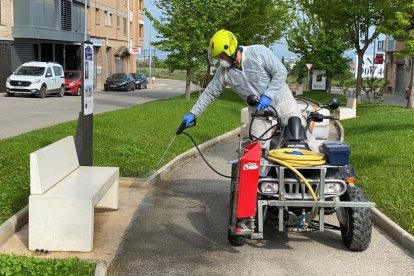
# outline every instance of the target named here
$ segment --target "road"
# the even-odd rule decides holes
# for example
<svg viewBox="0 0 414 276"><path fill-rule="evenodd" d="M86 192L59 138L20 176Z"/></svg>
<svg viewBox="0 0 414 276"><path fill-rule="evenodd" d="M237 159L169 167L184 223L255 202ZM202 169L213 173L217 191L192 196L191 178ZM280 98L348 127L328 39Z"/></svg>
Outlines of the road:
<svg viewBox="0 0 414 276"><path fill-rule="evenodd" d="M230 182L212 172L198 156L180 165L169 173L166 179L152 187L137 209L110 268L109 275L273 275L412 275L414 264L413 256L402 249L388 236L378 229L374 228L371 246L365 252L351 252L343 245L340 233L336 231L326 231L322 233L292 233L278 232L266 224L263 240L249 241L244 247L231 247L227 240L227 228ZM205 151L206 158L222 173L230 174L227 162L236 158L237 137L220 143ZM329 215L330 223L337 223L336 215Z"/></svg>
<svg viewBox="0 0 414 276"><path fill-rule="evenodd" d="M10 97L6 97L3 92L0 96L0 139L4 139L37 129L46 127L71 120L77 120L81 107L81 97L67 95L62 98L54 96L50 96L43 99L24 96ZM139 104L160 99L164 99L178 95L183 94L185 89L185 83L182 81L166 80L157 80L157 82L146 90L139 90L127 92L105 92L99 91L94 94L94 114L125 108Z"/></svg>

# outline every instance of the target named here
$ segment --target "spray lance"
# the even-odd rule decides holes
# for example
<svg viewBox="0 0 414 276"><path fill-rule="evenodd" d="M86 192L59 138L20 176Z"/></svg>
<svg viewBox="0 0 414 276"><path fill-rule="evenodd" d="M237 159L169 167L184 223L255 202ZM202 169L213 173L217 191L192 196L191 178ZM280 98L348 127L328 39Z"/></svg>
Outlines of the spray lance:
<svg viewBox="0 0 414 276"><path fill-rule="evenodd" d="M183 133L184 129L192 127L196 125L196 118L194 118L194 120L186 127L184 120L179 126L178 129L177 129L175 134L161 158L158 163L157 162L156 168L159 168L159 166L162 161L169 150L171 146L174 142L177 136Z"/></svg>
<svg viewBox="0 0 414 276"><path fill-rule="evenodd" d="M181 123L176 131L175 135L172 139L170 143L159 161L157 164L158 169L159 165L164 158L166 154L169 150L171 146L174 142L178 135L183 134L185 135L192 141L200 155L206 164L217 174L223 177L227 178L231 178L233 177L229 176L223 174L219 172L211 166L202 153L197 144L191 135L183 131L187 128L188 128L192 127L196 125L196 120L194 117L194 119L187 127L184 121Z"/></svg>

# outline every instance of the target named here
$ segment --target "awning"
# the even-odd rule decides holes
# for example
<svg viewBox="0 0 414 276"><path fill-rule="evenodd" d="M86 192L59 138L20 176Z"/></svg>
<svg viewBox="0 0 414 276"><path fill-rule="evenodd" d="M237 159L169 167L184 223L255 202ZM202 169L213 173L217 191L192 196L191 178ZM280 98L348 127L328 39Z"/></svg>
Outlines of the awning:
<svg viewBox="0 0 414 276"><path fill-rule="evenodd" d="M117 57L126 56L130 56L131 54L127 47L126 46L122 46L118 48L114 55Z"/></svg>

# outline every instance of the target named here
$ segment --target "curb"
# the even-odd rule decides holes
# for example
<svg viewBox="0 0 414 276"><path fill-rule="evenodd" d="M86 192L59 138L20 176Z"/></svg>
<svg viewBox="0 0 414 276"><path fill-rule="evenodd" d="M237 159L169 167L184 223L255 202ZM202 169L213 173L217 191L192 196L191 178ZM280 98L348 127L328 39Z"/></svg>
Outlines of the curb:
<svg viewBox="0 0 414 276"><path fill-rule="evenodd" d="M106 261L100 261L96 264L94 276L106 276L108 271L107 272L108 266L108 265Z"/></svg>
<svg viewBox="0 0 414 276"><path fill-rule="evenodd" d="M1 246L6 243L9 238L16 232L19 230L27 223L28 219L28 205L27 205L19 211L2 224L0 226L0 246Z"/></svg>
<svg viewBox="0 0 414 276"><path fill-rule="evenodd" d="M414 237L407 232L386 216L380 211L376 208L371 208L371 216L374 223L378 226L400 245L413 254L414 254Z"/></svg>

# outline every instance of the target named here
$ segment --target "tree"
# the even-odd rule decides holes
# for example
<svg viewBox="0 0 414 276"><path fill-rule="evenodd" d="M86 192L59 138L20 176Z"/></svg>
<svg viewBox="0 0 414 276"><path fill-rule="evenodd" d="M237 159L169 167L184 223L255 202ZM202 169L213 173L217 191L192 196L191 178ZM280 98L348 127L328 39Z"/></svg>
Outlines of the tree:
<svg viewBox="0 0 414 276"><path fill-rule="evenodd" d="M357 0L299 0L312 14L316 14L321 18L328 28L335 30L340 30L343 35L344 40L352 43L358 57L357 74L356 94L359 103L361 94L362 80L362 69L363 57L368 47L379 35L378 27L384 24L388 19L393 17L398 10L398 3L402 0L367 0L363 1Z"/></svg>
<svg viewBox="0 0 414 276"><path fill-rule="evenodd" d="M145 9L145 14L153 24L158 33L159 40L151 44L161 50L170 52L166 62L170 70L182 69L187 71L186 82L186 98L189 99L190 93L190 84L194 70L209 69L210 66L207 53L208 42L212 35L221 28L225 28L235 33L238 38L240 44L264 43L268 45L279 39L289 22L288 6L285 0L218 0L214 1L196 0L155 0L154 5L163 12L159 21L153 17L149 11Z"/></svg>
<svg viewBox="0 0 414 276"><path fill-rule="evenodd" d="M414 86L413 88L414 80L414 69L413 71L414 63L414 4L412 0L407 0L403 1L398 1L399 6L398 9L399 11L394 14L394 17L389 18L382 26L380 26L379 30L386 34L393 35L395 39L401 40L405 41L405 50L401 51L400 55L409 55L411 58L411 74L410 89L408 97L407 108L414 109Z"/></svg>
<svg viewBox="0 0 414 276"><path fill-rule="evenodd" d="M292 28L286 37L289 45L289 50L299 55L304 63L309 63L313 65L312 68L315 69L325 70L327 79L327 89L330 93L331 87L331 82L332 78L346 74L346 71L349 71L349 67L348 63L349 59L342 56L343 52L351 48L352 46L349 42L342 39L343 35L342 30L327 28L326 24L322 21L318 15L311 14L306 8L299 4L297 7L298 9L294 23Z"/></svg>

